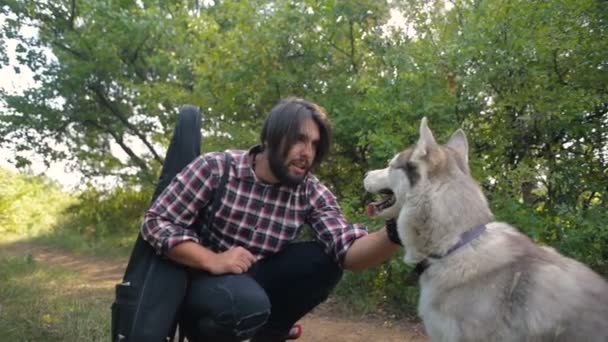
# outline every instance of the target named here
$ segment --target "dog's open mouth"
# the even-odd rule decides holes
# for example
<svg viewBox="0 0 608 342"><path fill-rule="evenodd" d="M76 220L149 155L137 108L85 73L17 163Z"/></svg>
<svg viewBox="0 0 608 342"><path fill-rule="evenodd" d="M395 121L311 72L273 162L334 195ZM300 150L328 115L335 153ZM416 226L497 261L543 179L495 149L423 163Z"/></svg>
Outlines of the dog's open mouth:
<svg viewBox="0 0 608 342"><path fill-rule="evenodd" d="M396 199L393 192L389 189L383 189L378 192L382 197L382 200L372 202L368 204L367 209L367 215L371 217L376 216L377 214L385 209L390 207L395 204Z"/></svg>

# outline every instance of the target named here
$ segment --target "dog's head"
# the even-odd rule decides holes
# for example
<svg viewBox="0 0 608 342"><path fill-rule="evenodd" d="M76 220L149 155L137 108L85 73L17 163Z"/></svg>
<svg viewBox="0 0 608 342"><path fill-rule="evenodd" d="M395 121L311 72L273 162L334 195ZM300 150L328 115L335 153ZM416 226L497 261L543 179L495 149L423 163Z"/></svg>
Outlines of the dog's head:
<svg viewBox="0 0 608 342"><path fill-rule="evenodd" d="M406 202L408 197L418 192L414 190L427 188L433 177L441 174L454 173L469 174L468 159L468 143L465 133L459 129L452 136L446 145L442 146L437 143L427 123L427 119L423 117L420 127L420 136L416 145L408 148L394 157L386 168L368 172L364 180L364 186L367 192L383 194L384 198L380 201L369 204L367 210L369 216L386 219L396 218Z"/></svg>
<svg viewBox="0 0 608 342"><path fill-rule="evenodd" d="M478 186L471 177L468 162L468 143L465 133L460 129L456 131L445 145L438 144L428 126L426 118L422 118L419 131L420 135L416 144L393 157L386 168L368 172L364 180L364 187L369 192L383 195L383 199L369 204L367 209L368 215L383 219L398 218L399 234L406 248L410 247L413 253L440 253L454 238L476 224L488 222L491 216L486 200ZM411 259L418 259L421 257L410 255Z"/></svg>

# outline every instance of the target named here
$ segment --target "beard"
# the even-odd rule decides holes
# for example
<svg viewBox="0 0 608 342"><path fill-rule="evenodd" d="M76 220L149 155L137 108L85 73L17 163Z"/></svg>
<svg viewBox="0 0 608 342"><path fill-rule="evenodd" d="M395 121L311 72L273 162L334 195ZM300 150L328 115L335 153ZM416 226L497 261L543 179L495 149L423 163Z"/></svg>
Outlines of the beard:
<svg viewBox="0 0 608 342"><path fill-rule="evenodd" d="M285 159L279 149L269 147L267 153L269 164L270 169L274 176L278 179L280 183L289 187L294 187L300 184L309 172L310 168L301 176L295 176L290 174L287 165L285 165Z"/></svg>

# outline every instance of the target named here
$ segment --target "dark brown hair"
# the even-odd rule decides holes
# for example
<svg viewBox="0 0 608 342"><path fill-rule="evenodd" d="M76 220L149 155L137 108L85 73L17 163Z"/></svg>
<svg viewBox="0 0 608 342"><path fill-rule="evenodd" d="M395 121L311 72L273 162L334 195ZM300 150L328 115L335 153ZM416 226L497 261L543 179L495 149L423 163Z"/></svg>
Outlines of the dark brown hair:
<svg viewBox="0 0 608 342"><path fill-rule="evenodd" d="M270 145L273 149L278 151L282 143L284 144L280 152L283 157L287 154L289 150L297 141L302 123L307 118L312 118L318 127L320 135L320 139L318 143L313 166L318 165L326 156L329 151L331 140L331 125L327 117L326 111L318 105L304 99L295 97L290 97L282 100L272 108L264 124L260 137L263 146Z"/></svg>

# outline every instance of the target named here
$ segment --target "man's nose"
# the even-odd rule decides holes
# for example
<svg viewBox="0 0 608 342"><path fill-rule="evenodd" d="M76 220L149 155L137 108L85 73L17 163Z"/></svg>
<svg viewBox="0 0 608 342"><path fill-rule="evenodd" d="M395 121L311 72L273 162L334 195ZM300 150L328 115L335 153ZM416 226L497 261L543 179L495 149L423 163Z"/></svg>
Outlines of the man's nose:
<svg viewBox="0 0 608 342"><path fill-rule="evenodd" d="M312 157L314 154L315 150L313 145L309 143L306 143L305 145L304 143L303 154L306 158L312 158Z"/></svg>

